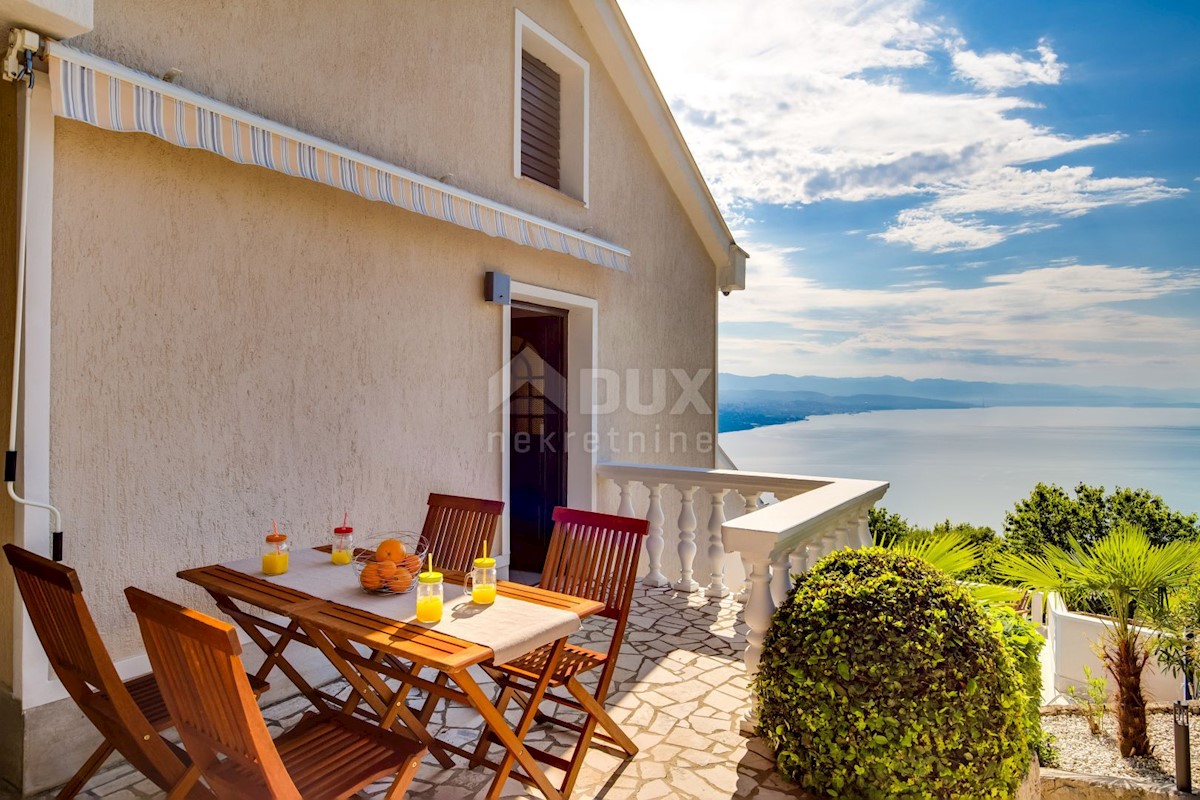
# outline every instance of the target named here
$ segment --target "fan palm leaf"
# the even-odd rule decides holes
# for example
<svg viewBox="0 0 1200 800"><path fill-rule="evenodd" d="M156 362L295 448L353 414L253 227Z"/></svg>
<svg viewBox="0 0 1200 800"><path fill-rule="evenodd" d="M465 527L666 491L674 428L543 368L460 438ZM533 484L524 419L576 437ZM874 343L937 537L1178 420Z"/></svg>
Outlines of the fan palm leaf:
<svg viewBox="0 0 1200 800"><path fill-rule="evenodd" d="M1110 641L1103 647L1106 667L1116 681L1118 693L1119 746L1123 755L1148 755L1150 749L1145 720L1145 701L1141 694L1141 673L1146 661L1147 649L1136 622L1140 618L1147 618L1162 606L1171 591L1184 587L1200 570L1200 547L1191 542L1177 541L1155 547L1142 528L1122 522L1106 536L1085 548L1073 539L1067 549L1048 545L1040 556L1008 554L1000 558L995 568L998 574L1028 589L1066 595L1095 594L1107 599L1112 616L1108 623Z"/></svg>
<svg viewBox="0 0 1200 800"><path fill-rule="evenodd" d="M912 536L898 541L893 540L884 545L887 549L923 560L952 577L959 577L975 568L981 560L981 550L962 533L955 531Z"/></svg>

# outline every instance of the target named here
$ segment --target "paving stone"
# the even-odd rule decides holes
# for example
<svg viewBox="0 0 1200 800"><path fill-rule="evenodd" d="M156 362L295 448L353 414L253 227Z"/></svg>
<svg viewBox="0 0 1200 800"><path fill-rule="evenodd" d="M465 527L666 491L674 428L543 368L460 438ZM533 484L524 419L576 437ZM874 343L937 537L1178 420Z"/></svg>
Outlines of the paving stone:
<svg viewBox="0 0 1200 800"><path fill-rule="evenodd" d="M742 660L746 629L740 618L741 606L730 597L715 602L698 593L638 589L607 706L641 750L634 759L624 759L618 751L596 746L588 753L572 796L576 798L613 798L704 800L739 797L772 800L798 796L797 790L775 773L773 752L759 739L742 737L737 724L751 698ZM460 757L452 769L443 769L430 757L423 761L408 795L415 800L464 800L481 796L492 780L490 771L469 769ZM80 796L84 800L138 800L164 797L161 791L122 761L98 775ZM475 713L459 705L442 703L434 714L430 730L446 740L473 746L483 725ZM273 734L294 724L310 707L303 697L292 697L263 710ZM572 749L577 735L550 725L536 725L526 738L529 743L563 755ZM573 641L604 650L614 628L610 620L590 619ZM541 798L538 792L510 779L500 794L506 798ZM371 785L359 797L383 798L391 782L384 780ZM325 685L324 690L344 698L351 688L342 680ZM491 697L496 687L484 674L471 671ZM514 725L522 710L514 702L505 715ZM581 719L577 713L560 707L558 713L565 718ZM593 689L597 676L587 674L581 682ZM424 694L415 691L409 700L419 707ZM562 781L562 771L548 770L552 782Z"/></svg>
<svg viewBox="0 0 1200 800"><path fill-rule="evenodd" d="M711 691L711 687L697 680L681 680L673 684L663 686L657 690L659 694L675 702L683 702L692 701L705 695Z"/></svg>
<svg viewBox="0 0 1200 800"><path fill-rule="evenodd" d="M687 720L689 727L702 734L713 734L728 729L729 722L710 717L701 717L693 714Z"/></svg>
<svg viewBox="0 0 1200 800"><path fill-rule="evenodd" d="M685 703L672 703L663 707L660 711L678 720L686 720L698 707L698 703L693 701Z"/></svg>

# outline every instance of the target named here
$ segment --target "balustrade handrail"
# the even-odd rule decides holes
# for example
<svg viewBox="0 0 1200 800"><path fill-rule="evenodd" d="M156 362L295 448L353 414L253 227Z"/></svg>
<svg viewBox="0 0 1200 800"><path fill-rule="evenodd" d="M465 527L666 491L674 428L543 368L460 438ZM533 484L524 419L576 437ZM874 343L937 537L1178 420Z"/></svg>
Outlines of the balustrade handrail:
<svg viewBox="0 0 1200 800"><path fill-rule="evenodd" d="M810 492L825 486L839 479L769 473L659 465L608 462L597 465L597 473L600 478L636 481L646 484L650 483L679 484L684 483L706 489L714 488L757 493L771 493L792 496Z"/></svg>
<svg viewBox="0 0 1200 800"><path fill-rule="evenodd" d="M831 525L852 512L872 505L884 496L890 484L886 482L855 479L807 479L826 480L825 484L812 490L767 506L723 524L723 533L727 549L733 551L753 551L775 559L781 554L791 552L801 545L821 534Z"/></svg>

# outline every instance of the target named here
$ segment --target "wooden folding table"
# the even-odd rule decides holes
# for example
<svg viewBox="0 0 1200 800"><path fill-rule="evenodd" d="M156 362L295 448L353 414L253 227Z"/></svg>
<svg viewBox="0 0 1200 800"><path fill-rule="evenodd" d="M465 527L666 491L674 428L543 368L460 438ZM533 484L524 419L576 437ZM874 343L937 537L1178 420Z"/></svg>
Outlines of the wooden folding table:
<svg viewBox="0 0 1200 800"><path fill-rule="evenodd" d="M283 656L292 641L318 648L352 686L352 700L360 698L368 705L367 714L385 727L405 731L424 744L445 768L453 765L447 750L471 759L472 752L434 738L427 729L428 715L408 707L407 697L414 688L426 691L432 698L462 703L476 709L486 723L485 736L489 729L506 750L497 770L487 798L498 798L508 776L536 786L548 799L557 800L562 796L522 741L534 722L538 703L547 688L567 639L556 641L545 669L516 728L511 728L467 669L492 661L492 649L429 629L323 599L218 565L179 572L179 577L203 587L266 654L260 675L276 665L321 712L352 712L354 705L311 686ZM577 614L582 619L602 611L602 603L520 584L499 582L499 595ZM250 613L238 606L238 602L291 618L286 626ZM463 573L445 571L446 584L462 584ZM440 673L435 681L424 678L418 673L427 668ZM279 639L272 645L267 633L276 633ZM388 677L400 683L395 689L387 684ZM515 762L525 773L513 771Z"/></svg>

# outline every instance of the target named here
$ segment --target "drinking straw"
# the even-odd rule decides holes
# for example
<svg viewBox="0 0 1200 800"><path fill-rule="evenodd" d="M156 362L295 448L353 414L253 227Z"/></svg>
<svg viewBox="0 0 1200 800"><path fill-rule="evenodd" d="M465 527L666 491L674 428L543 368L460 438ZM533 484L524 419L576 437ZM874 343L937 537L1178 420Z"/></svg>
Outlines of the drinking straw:
<svg viewBox="0 0 1200 800"><path fill-rule="evenodd" d="M483 542L483 558L486 559L487 557L487 543L486 538Z"/></svg>
<svg viewBox="0 0 1200 800"><path fill-rule="evenodd" d="M348 518L348 511L345 511L344 514L343 526L341 527L345 527L347 526Z"/></svg>
<svg viewBox="0 0 1200 800"><path fill-rule="evenodd" d="M431 573L433 572L432 567L432 552L429 552L428 557L428 572Z"/></svg>
<svg viewBox="0 0 1200 800"><path fill-rule="evenodd" d="M279 533L277 524L277 520L273 519L272 521L273 525L273 530L275 535L278 535Z"/></svg>

